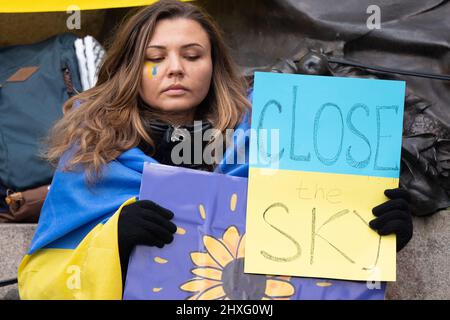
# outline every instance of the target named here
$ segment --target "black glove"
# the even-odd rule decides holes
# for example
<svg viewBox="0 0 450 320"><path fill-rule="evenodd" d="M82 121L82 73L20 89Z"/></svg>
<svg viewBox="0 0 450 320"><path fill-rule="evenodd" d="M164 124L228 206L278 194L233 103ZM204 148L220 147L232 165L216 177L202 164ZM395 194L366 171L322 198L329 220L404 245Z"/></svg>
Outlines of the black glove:
<svg viewBox="0 0 450 320"><path fill-rule="evenodd" d="M409 192L404 189L399 188L395 189L391 189L385 190L384 194L391 199L382 204L377 206L372 209L373 213L377 218L369 222L369 226L373 229L377 231L379 235L383 235L396 234L397 252L398 252L411 240L413 233L413 227L412 218L409 206L410 196Z"/></svg>
<svg viewBox="0 0 450 320"><path fill-rule="evenodd" d="M142 200L123 207L118 222L118 238L119 252L122 274L122 281L124 286L127 272L129 257L133 249L137 245L155 246L161 249L164 245L173 242L173 235L177 229L176 225L169 221L175 216L170 210L164 208L149 200Z"/></svg>

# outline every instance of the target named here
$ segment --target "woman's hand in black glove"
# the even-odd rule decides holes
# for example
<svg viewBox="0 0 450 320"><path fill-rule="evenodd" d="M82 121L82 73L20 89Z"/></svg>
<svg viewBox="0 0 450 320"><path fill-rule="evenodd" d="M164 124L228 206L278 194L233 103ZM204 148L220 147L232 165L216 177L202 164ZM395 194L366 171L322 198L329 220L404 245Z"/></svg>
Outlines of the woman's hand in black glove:
<svg viewBox="0 0 450 320"><path fill-rule="evenodd" d="M413 234L413 227L412 218L409 206L410 196L409 192L404 189L399 188L395 189L389 189L384 192L386 196L390 199L384 203L373 208L372 211L377 218L369 222L369 226L373 229L377 231L379 235L383 235L396 234L397 252L401 250L410 240Z"/></svg>
<svg viewBox="0 0 450 320"><path fill-rule="evenodd" d="M123 283L127 270L129 257L133 249L137 245L155 246L161 248L165 245L173 242L173 235L177 229L176 225L170 221L175 216L170 210L166 209L151 201L147 200L142 200L123 207L118 222L118 236L119 252L122 271L122 275Z"/></svg>

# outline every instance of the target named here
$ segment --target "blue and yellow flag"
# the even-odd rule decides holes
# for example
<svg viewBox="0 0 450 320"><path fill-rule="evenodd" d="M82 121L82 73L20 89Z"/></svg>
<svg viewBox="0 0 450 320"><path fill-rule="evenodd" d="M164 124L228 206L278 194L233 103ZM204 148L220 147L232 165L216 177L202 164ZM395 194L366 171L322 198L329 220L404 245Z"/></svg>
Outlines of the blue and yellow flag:
<svg viewBox="0 0 450 320"><path fill-rule="evenodd" d="M157 163L153 158L147 156L137 147L125 152L115 160L105 165L102 171L102 179L91 189L86 184L85 173L81 170L70 172L61 170L70 156L70 152L62 157L53 179L49 192L44 204L38 226L29 251L22 261L18 271L20 299L122 299L122 276L118 251L117 228L118 217L123 206L135 201L139 193L144 162ZM230 164L229 158L234 157L237 150L248 149L249 141L248 137L234 137L234 144L226 150L224 158L217 168L216 172L230 175L247 177L249 164ZM248 130L250 118L248 113L237 129Z"/></svg>

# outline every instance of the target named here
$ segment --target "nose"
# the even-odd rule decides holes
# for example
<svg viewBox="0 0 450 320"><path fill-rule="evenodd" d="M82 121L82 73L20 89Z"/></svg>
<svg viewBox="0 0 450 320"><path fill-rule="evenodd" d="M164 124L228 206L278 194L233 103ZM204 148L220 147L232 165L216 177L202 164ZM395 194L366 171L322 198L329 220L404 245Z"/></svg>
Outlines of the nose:
<svg viewBox="0 0 450 320"><path fill-rule="evenodd" d="M179 77L184 75L184 71L182 63L180 57L176 56L177 55L172 55L169 59L169 67L168 71L169 77Z"/></svg>

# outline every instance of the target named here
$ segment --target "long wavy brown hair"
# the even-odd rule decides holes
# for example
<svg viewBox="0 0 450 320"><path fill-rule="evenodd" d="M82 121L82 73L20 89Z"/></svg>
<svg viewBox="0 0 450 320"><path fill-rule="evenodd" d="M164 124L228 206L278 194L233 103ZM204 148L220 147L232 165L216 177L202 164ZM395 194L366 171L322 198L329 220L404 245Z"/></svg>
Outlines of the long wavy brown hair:
<svg viewBox="0 0 450 320"><path fill-rule="evenodd" d="M243 114L251 107L246 95L246 85L244 79L238 75L237 67L231 57L230 51L223 39L222 33L212 18L200 8L192 4L173 0L163 0L140 10L126 19L111 42L104 61L100 69L96 86L69 99L63 106L64 117L55 124L48 138L48 148L45 155L50 162L56 164L65 152L74 147L74 153L65 164L63 170L71 170L81 165L86 174L87 180L92 182L101 175L102 166L115 159L123 152L138 145L142 139L153 146L154 144L143 122L153 115L145 106L139 94L141 82L141 73L145 60L145 49L154 32L157 22L163 19L188 18L198 22L208 34L211 45L213 72L210 90L202 104L207 107L201 109L201 119L207 120L217 129L223 132L227 129L233 128L241 121ZM72 106L77 99L83 103L77 109Z"/></svg>

